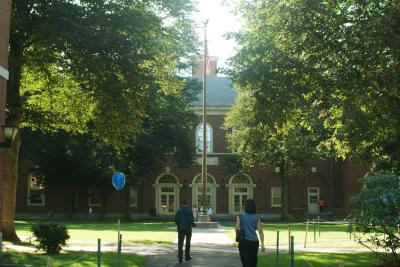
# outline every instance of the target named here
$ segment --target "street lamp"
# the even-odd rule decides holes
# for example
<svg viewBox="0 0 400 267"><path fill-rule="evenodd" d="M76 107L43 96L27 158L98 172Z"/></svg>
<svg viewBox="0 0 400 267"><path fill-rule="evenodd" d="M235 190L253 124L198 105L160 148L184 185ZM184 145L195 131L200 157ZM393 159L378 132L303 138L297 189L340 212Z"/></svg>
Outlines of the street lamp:
<svg viewBox="0 0 400 267"><path fill-rule="evenodd" d="M3 142L0 142L0 148L8 148L11 146L11 142L15 136L17 132L17 127L10 125L3 125L1 127L3 135Z"/></svg>

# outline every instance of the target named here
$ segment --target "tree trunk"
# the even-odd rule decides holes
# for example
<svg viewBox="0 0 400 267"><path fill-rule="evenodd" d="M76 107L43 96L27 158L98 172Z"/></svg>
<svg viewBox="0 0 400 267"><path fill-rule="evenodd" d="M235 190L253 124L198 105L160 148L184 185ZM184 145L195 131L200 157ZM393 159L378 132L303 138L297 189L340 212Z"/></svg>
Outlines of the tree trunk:
<svg viewBox="0 0 400 267"><path fill-rule="evenodd" d="M284 163L280 167L280 173L281 183L282 193L281 197L282 201L282 206L281 215L283 220L288 219L289 217L289 181L288 172Z"/></svg>
<svg viewBox="0 0 400 267"><path fill-rule="evenodd" d="M16 193L17 189L18 173L18 158L20 143L21 143L19 134L18 132L12 143L10 148L6 150L5 154L4 165L4 174L3 187L1 192L3 195L3 202L1 208L1 230L3 234L3 239L7 241L15 242L20 241L16 233L14 220L15 220Z"/></svg>

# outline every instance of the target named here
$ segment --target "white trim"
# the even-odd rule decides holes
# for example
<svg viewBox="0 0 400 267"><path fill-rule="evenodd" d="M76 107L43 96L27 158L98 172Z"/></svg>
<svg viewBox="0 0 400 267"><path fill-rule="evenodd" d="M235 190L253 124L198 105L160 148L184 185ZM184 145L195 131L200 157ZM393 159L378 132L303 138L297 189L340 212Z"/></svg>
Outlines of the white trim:
<svg viewBox="0 0 400 267"><path fill-rule="evenodd" d="M274 204L274 197L278 197L279 196L281 201L281 203L282 203L282 194L281 196L282 191L282 187L278 186L274 187L271 187L271 207L280 207L278 208L282 207L282 204L280 204ZM279 189L279 195L274 195L273 192L275 191L272 189Z"/></svg>
<svg viewBox="0 0 400 267"><path fill-rule="evenodd" d="M3 67L1 65L0 67L0 76L4 78L5 80L9 80L9 71Z"/></svg>
<svg viewBox="0 0 400 267"><path fill-rule="evenodd" d="M319 206L320 192L320 188L318 187L307 187L307 200L308 212L311 213L318 213L319 211ZM312 190L315 189L317 190L317 194L312 194L317 196L317 203L314 203L312 207L310 204L310 190Z"/></svg>
<svg viewBox="0 0 400 267"><path fill-rule="evenodd" d="M212 179L213 181L213 183L207 183L207 184L210 188L210 197L211 207L214 211L215 214L216 212L216 189L217 185L215 177L209 173L207 173L207 177ZM197 196L198 187L199 183L195 183L197 179L201 179L202 173L198 173L200 174L195 175L193 179L192 180L192 185L191 183L192 189L192 205L195 205L197 202L197 207L200 208L200 206L198 202L198 194Z"/></svg>
<svg viewBox="0 0 400 267"><path fill-rule="evenodd" d="M213 128L211 124L210 123L206 123L206 131L207 133L207 128L211 129L210 130L210 145L209 150L207 147L207 155L211 153L213 153L213 136L214 138ZM203 123L203 121L196 126L195 135L195 144L196 154L200 154L203 152L198 151L199 144L198 143L198 135L199 129L202 125L204 128ZM208 136L206 134L206 142ZM202 141L203 139L205 137L202 137ZM200 132L203 133L203 131Z"/></svg>
<svg viewBox="0 0 400 267"><path fill-rule="evenodd" d="M180 187L181 185L177 176L170 172L164 172L157 177L155 181L154 188L155 186L155 203L156 213L159 215L172 215L172 213L161 214L160 203L161 190L162 186L160 185L164 185L167 187L173 187L174 189L174 213L176 212L179 206L180 200L179 201L180 191ZM176 182L174 183L166 183L160 184L159 181L165 175L171 176L175 178Z"/></svg>
<svg viewBox="0 0 400 267"><path fill-rule="evenodd" d="M229 213L235 215L239 214L239 212L235 212L234 209L234 201L235 189L238 188L246 188L247 190L246 194L239 194L242 195L246 195L247 199L252 198L253 198L255 185L253 181L249 175L245 173L239 173L239 174L231 176L230 180L229 178L229 183L225 186L229 187ZM237 175L242 175L248 178L249 183L232 183L232 181Z"/></svg>

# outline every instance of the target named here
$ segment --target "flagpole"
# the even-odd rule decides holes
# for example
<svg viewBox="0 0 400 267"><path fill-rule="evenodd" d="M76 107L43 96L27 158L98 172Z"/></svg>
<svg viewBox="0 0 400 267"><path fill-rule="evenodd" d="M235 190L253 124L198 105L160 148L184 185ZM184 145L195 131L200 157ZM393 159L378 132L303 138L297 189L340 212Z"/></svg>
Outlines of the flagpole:
<svg viewBox="0 0 400 267"><path fill-rule="evenodd" d="M206 208L206 199L207 179L207 141L206 143L207 138L206 134L207 116L207 110L206 112L207 106L207 68L206 64L207 56L207 30L208 18L204 23L204 55L203 78L203 136L202 163L202 180L203 192L202 197L203 199L202 204L203 208Z"/></svg>

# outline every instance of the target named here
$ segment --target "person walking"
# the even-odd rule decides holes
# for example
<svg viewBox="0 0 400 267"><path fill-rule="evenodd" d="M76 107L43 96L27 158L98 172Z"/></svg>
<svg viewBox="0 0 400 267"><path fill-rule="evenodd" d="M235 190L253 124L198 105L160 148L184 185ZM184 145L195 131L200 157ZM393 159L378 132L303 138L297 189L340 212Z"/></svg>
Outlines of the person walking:
<svg viewBox="0 0 400 267"><path fill-rule="evenodd" d="M263 253L265 251L264 240L264 235L261 220L256 213L256 205L254 199L247 199L245 203L245 212L236 217L236 230L241 230L243 239L239 243L239 252L241 261L243 267L257 267L257 259L259 247L259 241L256 232L257 229L259 234L261 245L261 249Z"/></svg>
<svg viewBox="0 0 400 267"><path fill-rule="evenodd" d="M186 200L182 200L182 206L177 212L175 216L175 222L177 226L178 236L178 258L179 262L182 262L183 256L183 243L186 238L185 247L185 260L188 261L192 259L190 252L191 244L192 228L195 226L194 219L195 221L192 209L189 208Z"/></svg>
<svg viewBox="0 0 400 267"><path fill-rule="evenodd" d="M325 204L326 204L324 199L322 198L321 197L319 201L320 213L324 212L324 210Z"/></svg>

